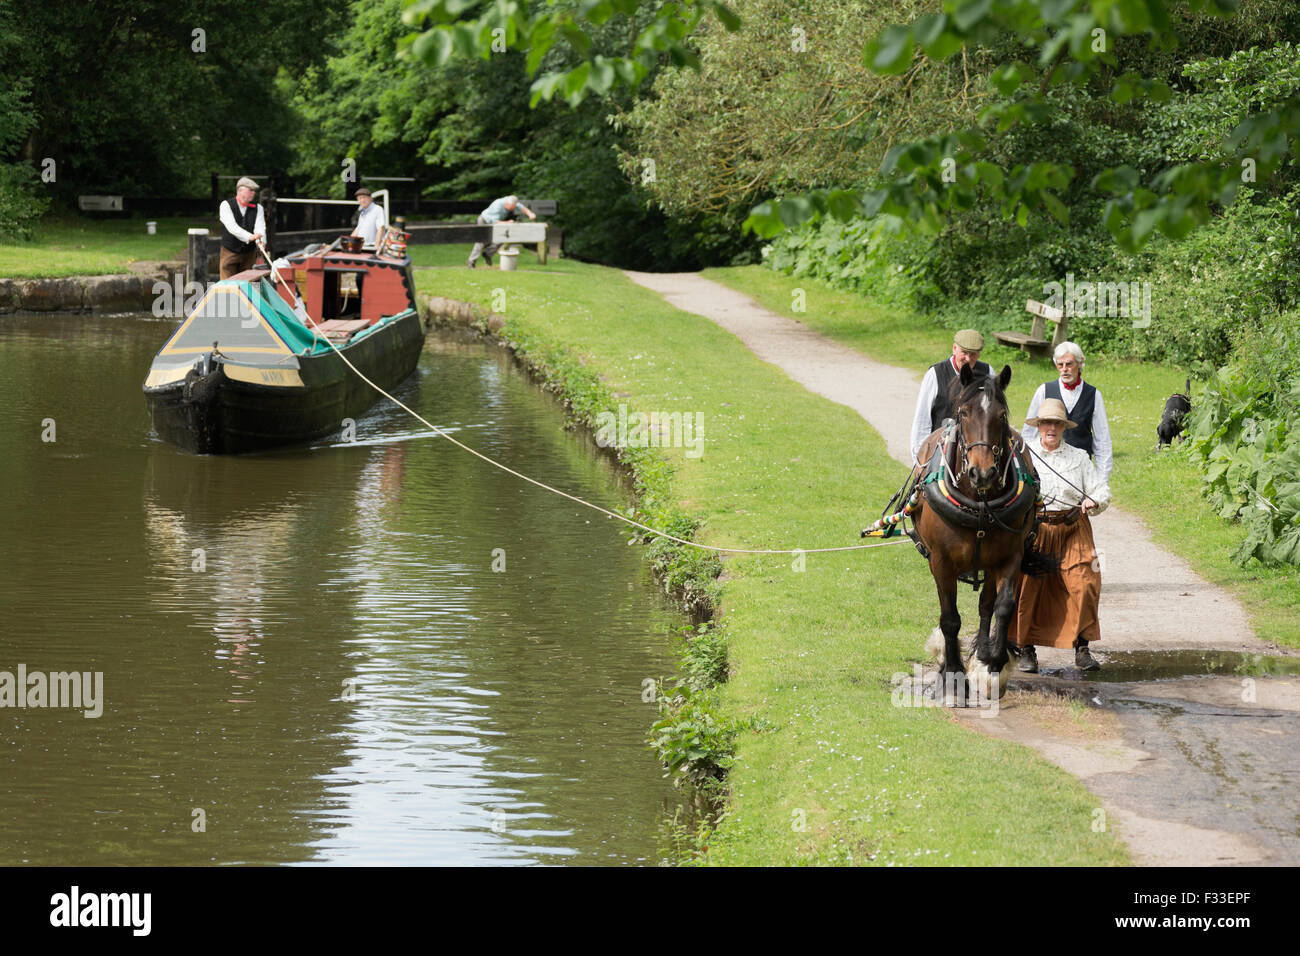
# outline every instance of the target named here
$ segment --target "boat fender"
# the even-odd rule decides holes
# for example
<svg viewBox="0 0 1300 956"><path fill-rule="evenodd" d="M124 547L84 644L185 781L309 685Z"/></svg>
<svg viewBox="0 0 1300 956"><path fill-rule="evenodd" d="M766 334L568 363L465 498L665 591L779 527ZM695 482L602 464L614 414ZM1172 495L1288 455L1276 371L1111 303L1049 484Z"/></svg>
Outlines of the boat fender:
<svg viewBox="0 0 1300 956"><path fill-rule="evenodd" d="M215 399L221 380L224 376L221 364L215 361L213 353L208 353L196 361L194 365L187 373L184 380L184 396L185 400L206 409Z"/></svg>

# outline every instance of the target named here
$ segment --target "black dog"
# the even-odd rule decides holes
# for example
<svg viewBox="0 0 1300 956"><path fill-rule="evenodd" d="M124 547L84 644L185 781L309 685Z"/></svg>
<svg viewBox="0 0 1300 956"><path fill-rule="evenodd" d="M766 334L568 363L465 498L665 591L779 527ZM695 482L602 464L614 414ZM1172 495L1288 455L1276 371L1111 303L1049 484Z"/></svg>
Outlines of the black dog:
<svg viewBox="0 0 1300 956"><path fill-rule="evenodd" d="M1188 378L1185 386L1186 394L1175 393L1167 399L1160 423L1157 428L1158 440L1157 451L1173 442L1176 436L1181 443L1185 438L1183 433L1185 417L1191 409L1190 394L1190 378Z"/></svg>

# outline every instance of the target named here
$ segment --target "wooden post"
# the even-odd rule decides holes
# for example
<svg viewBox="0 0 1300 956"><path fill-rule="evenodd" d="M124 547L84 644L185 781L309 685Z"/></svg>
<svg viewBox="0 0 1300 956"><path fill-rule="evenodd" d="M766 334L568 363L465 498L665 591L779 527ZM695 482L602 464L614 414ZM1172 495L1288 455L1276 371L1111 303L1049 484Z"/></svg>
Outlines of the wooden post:
<svg viewBox="0 0 1300 956"><path fill-rule="evenodd" d="M213 203L219 203L221 199L218 173L212 171L211 176L211 198Z"/></svg>
<svg viewBox="0 0 1300 956"><path fill-rule="evenodd" d="M188 233L188 240L189 244L186 277L186 282L197 282L206 287L208 280L207 266L208 254L208 242L209 230L205 228L189 228Z"/></svg>

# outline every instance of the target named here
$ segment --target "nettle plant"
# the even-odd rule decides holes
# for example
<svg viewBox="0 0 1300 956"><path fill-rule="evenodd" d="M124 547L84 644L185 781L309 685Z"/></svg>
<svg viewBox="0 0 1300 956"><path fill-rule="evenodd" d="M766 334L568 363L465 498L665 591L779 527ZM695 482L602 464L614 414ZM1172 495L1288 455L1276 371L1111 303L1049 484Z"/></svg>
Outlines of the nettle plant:
<svg viewBox="0 0 1300 956"><path fill-rule="evenodd" d="M1242 565L1254 558L1267 565L1300 565L1300 359L1300 314L1293 313L1281 325L1247 331L1240 345L1238 362L1219 370L1195 399L1187 428L1192 453L1203 467L1207 496L1222 518L1240 521L1248 533L1232 559Z"/></svg>

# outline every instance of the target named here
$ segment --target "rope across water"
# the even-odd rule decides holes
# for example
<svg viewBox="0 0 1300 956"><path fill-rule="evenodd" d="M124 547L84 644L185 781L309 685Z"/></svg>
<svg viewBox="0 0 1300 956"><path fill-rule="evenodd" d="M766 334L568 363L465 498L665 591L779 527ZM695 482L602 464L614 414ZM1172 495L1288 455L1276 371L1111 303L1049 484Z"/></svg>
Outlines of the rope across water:
<svg viewBox="0 0 1300 956"><path fill-rule="evenodd" d="M750 549L707 545L685 539L654 528L559 489L521 473L461 442L435 425L375 383L356 367L327 335L324 340L353 372L376 391L429 428L432 432L494 467L504 472L547 491L626 523L646 532L684 546L700 550L721 553L786 555L854 551L888 546L908 540L901 538L873 544L803 549ZM297 295L274 267L272 272L294 299L300 303ZM260 241L259 246L268 263L273 261ZM318 341L320 338L313 325L309 325Z"/></svg>

